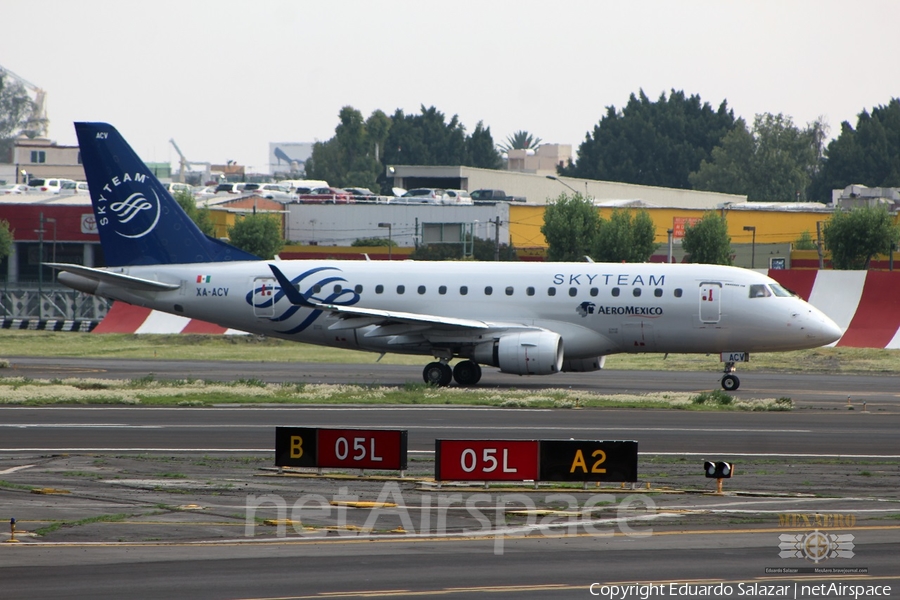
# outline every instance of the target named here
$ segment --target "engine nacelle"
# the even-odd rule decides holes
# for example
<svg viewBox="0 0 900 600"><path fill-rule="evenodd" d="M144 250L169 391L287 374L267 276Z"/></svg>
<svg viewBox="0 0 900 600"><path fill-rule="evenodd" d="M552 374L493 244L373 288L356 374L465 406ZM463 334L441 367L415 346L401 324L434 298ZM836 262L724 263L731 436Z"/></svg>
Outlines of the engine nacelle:
<svg viewBox="0 0 900 600"><path fill-rule="evenodd" d="M530 331L504 335L497 340L476 346L473 359L479 363L499 367L502 372L523 375L546 375L561 372L564 354L562 338L558 334L547 331Z"/></svg>
<svg viewBox="0 0 900 600"><path fill-rule="evenodd" d="M583 359L565 359L562 366L562 372L587 372L599 370L604 367L606 356L602 356Z"/></svg>

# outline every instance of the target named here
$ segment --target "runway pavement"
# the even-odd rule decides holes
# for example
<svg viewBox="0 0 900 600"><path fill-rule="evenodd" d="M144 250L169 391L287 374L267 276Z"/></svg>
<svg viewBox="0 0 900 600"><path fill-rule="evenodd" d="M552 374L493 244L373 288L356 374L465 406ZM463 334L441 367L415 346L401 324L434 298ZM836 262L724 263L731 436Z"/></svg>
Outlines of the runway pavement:
<svg viewBox="0 0 900 600"><path fill-rule="evenodd" d="M0 598L408 598L589 598L592 584L663 584L665 596L679 592L668 585L732 586L718 597L771 598L779 585L784 598L817 597L802 585L893 586L887 596L864 593L859 598L897 597L900 586L900 514L898 429L900 417L892 378L747 373L740 394L793 397L801 407L789 413L689 412L670 410L548 410L448 407L229 407L201 408L75 407L0 407L0 518L17 517L26 531L66 522L64 526L13 545L0 542ZM372 532L365 530L369 511L344 511L353 528L296 530L289 526L284 537L247 515L248 501L261 495L284 499L289 508L303 498L354 495L372 501L389 483L359 480L281 478L259 468L271 465L276 425L408 429L415 477L427 476L436 438L567 439L635 439L641 452L640 485L651 484L650 493L563 489L505 491L423 488L417 481L396 482L399 508L380 515ZM103 360L13 359L14 372L32 377L157 377L387 383L418 381L419 367ZM710 389L717 373L605 372L530 379L486 372L485 385L641 391ZM813 532L801 519L824 515L853 515L853 526L823 528L828 535L852 535L855 556L812 561L808 556L781 558L782 535L806 540ZM703 457L733 459L741 476L727 482L728 496L712 496L698 469ZM303 505L295 515L303 524L322 528L341 518L340 510ZM586 506L600 494L603 514L555 512L513 516L518 503L533 502L543 510ZM767 573L766 568L866 568L861 574ZM31 486L70 488L71 494L45 496L27 493ZM845 410L846 395L869 401L869 413ZM442 499L453 506L442 529L436 508ZM631 497L640 498L638 511L622 508ZM276 506L267 506L258 517L278 517ZM325 534L312 540L309 531Z"/></svg>

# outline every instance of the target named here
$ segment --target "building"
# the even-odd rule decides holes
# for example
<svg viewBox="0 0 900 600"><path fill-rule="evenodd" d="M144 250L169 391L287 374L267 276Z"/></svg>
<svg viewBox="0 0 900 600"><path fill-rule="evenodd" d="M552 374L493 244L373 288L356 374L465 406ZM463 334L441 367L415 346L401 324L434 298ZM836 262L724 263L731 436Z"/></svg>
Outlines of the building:
<svg viewBox="0 0 900 600"><path fill-rule="evenodd" d="M501 189L509 196L524 197L528 205L544 205L565 193L571 194L577 192L600 201L613 200L639 200L662 206L703 209L711 209L726 203L740 203L746 201L746 196L721 193L658 187L556 176L552 174L531 173L460 166L429 166L395 165L388 167L386 175L393 180L393 186L408 189L425 187L451 189L462 189L470 191L481 189Z"/></svg>
<svg viewBox="0 0 900 600"><path fill-rule="evenodd" d="M30 139L25 137L16 139L12 154L12 163L5 165L0 165L0 179L17 183L26 183L29 179L53 177L81 180L85 179L84 171L81 161L80 150L78 146L62 146L45 138Z"/></svg>
<svg viewBox="0 0 900 600"><path fill-rule="evenodd" d="M507 170L542 175L557 175L557 167L565 167L572 161L572 145L542 144L536 149L513 149L508 152Z"/></svg>

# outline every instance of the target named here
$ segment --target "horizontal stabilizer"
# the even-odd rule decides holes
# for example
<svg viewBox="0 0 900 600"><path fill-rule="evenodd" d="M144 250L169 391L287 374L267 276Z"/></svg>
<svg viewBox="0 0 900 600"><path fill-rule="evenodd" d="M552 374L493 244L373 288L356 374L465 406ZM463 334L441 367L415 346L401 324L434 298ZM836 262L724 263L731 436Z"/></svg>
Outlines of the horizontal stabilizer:
<svg viewBox="0 0 900 600"><path fill-rule="evenodd" d="M68 272L93 281L106 283L134 291L170 291L178 289L180 285L135 277L102 269L87 267L80 265L61 263L42 263L46 265L64 272Z"/></svg>

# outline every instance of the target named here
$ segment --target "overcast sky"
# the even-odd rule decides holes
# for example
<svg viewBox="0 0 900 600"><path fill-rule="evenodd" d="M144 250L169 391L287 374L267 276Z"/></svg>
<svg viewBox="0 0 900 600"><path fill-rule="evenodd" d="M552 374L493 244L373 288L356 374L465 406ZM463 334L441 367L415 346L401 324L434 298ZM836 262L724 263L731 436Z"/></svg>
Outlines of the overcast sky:
<svg viewBox="0 0 900 600"><path fill-rule="evenodd" d="M324 141L332 137L341 106L352 105L367 117L373 110L418 112L420 105L434 106L449 118L455 113L470 133L481 119L499 143L516 130L526 130L548 143L579 144L612 104L620 109L640 88L653 100L675 88L717 107L723 100L750 123L757 112L785 113L799 126L822 116L836 136L843 120L856 124L856 114L900 96L900 68L894 41L900 10L898 0L606 1L451 1L223 0L207 1L3 0L1 12L0 65L47 91L50 138L61 144L76 144L72 121L106 121L116 126L145 161L178 161L168 140L173 137L190 160L220 163L233 159L255 171L267 171L268 142Z"/></svg>

